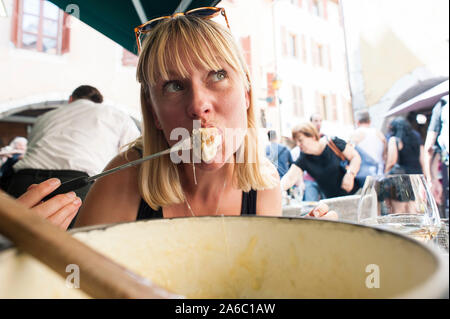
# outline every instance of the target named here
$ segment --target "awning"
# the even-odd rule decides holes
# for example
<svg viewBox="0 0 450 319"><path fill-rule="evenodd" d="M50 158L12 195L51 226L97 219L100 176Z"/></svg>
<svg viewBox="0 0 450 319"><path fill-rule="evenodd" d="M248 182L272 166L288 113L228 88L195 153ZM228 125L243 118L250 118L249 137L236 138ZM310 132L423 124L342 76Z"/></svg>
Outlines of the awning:
<svg viewBox="0 0 450 319"><path fill-rule="evenodd" d="M136 42L134 32L135 27L153 18L165 15L170 15L176 12L183 12L195 8L207 6L215 6L220 0L119 0L112 1L108 0L50 0L64 11L77 17L84 22L119 44L131 52L137 53Z"/></svg>
<svg viewBox="0 0 450 319"><path fill-rule="evenodd" d="M432 108L440 99L442 97L449 94L449 80L447 80L419 95L399 105L388 111L385 115L385 117L396 115L405 114L410 112L415 111Z"/></svg>

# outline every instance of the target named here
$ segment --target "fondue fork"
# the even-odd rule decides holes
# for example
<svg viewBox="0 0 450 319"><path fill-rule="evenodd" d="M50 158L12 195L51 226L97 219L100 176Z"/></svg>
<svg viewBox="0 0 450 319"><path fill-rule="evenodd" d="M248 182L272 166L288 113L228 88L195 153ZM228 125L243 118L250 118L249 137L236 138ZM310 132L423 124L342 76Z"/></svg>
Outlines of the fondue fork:
<svg viewBox="0 0 450 319"><path fill-rule="evenodd" d="M188 150L192 149L192 142L191 138L187 138L182 141L176 144L170 148L160 152L156 153L150 155L134 161L127 163L93 176L87 177L81 177L70 180L63 183L54 191L45 197L42 201L45 201L59 194L63 194L83 187L88 185L92 183L97 179L102 177L116 172L129 167L135 166L143 162L165 155L183 150Z"/></svg>

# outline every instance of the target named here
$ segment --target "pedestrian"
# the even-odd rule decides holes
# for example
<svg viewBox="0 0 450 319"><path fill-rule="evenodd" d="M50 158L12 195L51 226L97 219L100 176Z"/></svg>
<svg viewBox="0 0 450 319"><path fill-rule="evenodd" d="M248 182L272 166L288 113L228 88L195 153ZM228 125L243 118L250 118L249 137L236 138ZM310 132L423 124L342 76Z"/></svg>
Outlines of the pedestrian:
<svg viewBox="0 0 450 319"><path fill-rule="evenodd" d="M140 134L136 125L128 115L107 105L102 104L104 98L97 89L91 86L84 85L75 89L69 99L69 103L38 117L29 136L28 148L23 159L13 165L14 173L7 188L7 192L16 198L22 195L30 185L39 183L50 178L56 178L63 182L76 178L90 176L100 173L111 158L119 153L120 149L137 138ZM89 190L89 185L74 192L82 201Z"/></svg>
<svg viewBox="0 0 450 319"><path fill-rule="evenodd" d="M297 181L296 185L303 188L303 201L310 202L315 202L325 198L325 196L321 190L319 186L312 176L306 171L304 171L302 181ZM292 139L297 143L296 149L291 150L291 153L294 162L299 158L301 150L300 147L299 139L303 125L296 125L292 130ZM317 125L315 125L316 129L317 131ZM294 156L292 154L295 150Z"/></svg>
<svg viewBox="0 0 450 319"><path fill-rule="evenodd" d="M424 148L422 139L418 135L414 133L412 128L408 121L402 117L397 117L389 124L389 135L385 173L388 174L422 174Z"/></svg>
<svg viewBox="0 0 450 319"><path fill-rule="evenodd" d="M323 119L321 114L316 112L317 113L313 113L310 117L310 121L315 127L318 133L320 138L324 137L325 135L322 131L322 125Z"/></svg>
<svg viewBox="0 0 450 319"><path fill-rule="evenodd" d="M28 142L26 138L22 137L15 137L8 146L5 147L0 150L0 189L6 190L12 175L14 174L13 165L23 158L26 151Z"/></svg>
<svg viewBox="0 0 450 319"><path fill-rule="evenodd" d="M357 151L343 140L336 137L330 138L324 137L321 139L317 130L312 123L302 123L298 129L298 141L301 151L299 158L291 167L288 172L281 180L281 186L283 190L287 190L299 180L302 180L303 174L305 170L315 179L321 190L327 198L349 195L356 193L358 187L355 183L355 178L360 167L361 159ZM349 164L347 168L343 168L341 164L341 160L334 149L334 144L347 160Z"/></svg>
<svg viewBox="0 0 450 319"><path fill-rule="evenodd" d="M384 172L384 165L386 156L387 146L387 142L385 137L382 132L371 126L371 120L370 115L368 111L364 110L356 113L356 123L357 127L350 137L350 142L364 151L370 158L372 162L377 163L377 167L376 171L374 175L382 175Z"/></svg>
<svg viewBox="0 0 450 319"><path fill-rule="evenodd" d="M280 178L284 176L293 162L291 154L289 148L279 143L278 142L276 131L272 130L268 130L268 137L270 144L266 146L266 155L276 167Z"/></svg>
<svg viewBox="0 0 450 319"><path fill-rule="evenodd" d="M26 138L17 136L13 139L8 146L6 146L0 149L0 168L9 158L21 159L26 151L27 145L28 142Z"/></svg>

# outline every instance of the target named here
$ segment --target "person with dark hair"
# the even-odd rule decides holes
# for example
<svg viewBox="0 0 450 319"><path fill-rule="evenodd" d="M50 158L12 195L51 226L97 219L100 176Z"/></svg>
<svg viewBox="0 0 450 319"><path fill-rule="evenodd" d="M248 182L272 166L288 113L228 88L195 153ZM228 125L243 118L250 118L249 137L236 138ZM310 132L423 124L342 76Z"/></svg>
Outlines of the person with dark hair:
<svg viewBox="0 0 450 319"><path fill-rule="evenodd" d="M266 155L270 160L276 167L280 178L284 176L293 162L293 160L289 148L279 143L278 142L276 131L272 130L268 130L268 137L270 144L266 148Z"/></svg>
<svg viewBox="0 0 450 319"><path fill-rule="evenodd" d="M57 108L38 117L29 136L28 149L23 158L13 166L14 173L5 189L11 195L17 198L27 191L28 187L33 184L37 184L50 178L57 178L62 182L83 176L90 176L100 173L112 157L118 154L122 147L133 141L140 136L140 132L130 116L112 107L102 104L103 96L95 87L84 85L74 90L69 99L68 104ZM89 186L76 190L76 195L83 200L89 190Z"/></svg>
<svg viewBox="0 0 450 319"><path fill-rule="evenodd" d="M99 90L94 87L87 85L82 85L74 90L71 95L69 99L69 103L73 102L80 99L86 99L90 100L95 103L102 103L103 101L103 97Z"/></svg>
<svg viewBox="0 0 450 319"><path fill-rule="evenodd" d="M423 157L424 151L423 142L419 135L415 134L411 126L407 120L402 117L397 117L389 124L389 135L387 155L385 170L385 174L422 174L423 170Z"/></svg>

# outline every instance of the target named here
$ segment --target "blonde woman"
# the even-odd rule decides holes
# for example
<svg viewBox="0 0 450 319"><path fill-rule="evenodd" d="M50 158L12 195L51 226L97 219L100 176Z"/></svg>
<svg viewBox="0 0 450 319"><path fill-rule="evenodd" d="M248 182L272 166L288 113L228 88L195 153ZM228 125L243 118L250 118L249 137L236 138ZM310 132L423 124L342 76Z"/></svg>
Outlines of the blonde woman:
<svg viewBox="0 0 450 319"><path fill-rule="evenodd" d="M76 222L76 226L131 221L138 219L184 217L190 216L255 214L260 215L281 215L281 194L277 170L257 153L258 142L254 133L255 125L251 86L249 82L248 70L236 45L227 29L210 20L192 15L182 15L160 21L146 36L143 42L137 70L137 78L141 85L141 105L143 117L143 135L128 151L112 160L106 169L110 169L141 157L167 149L179 141L170 139L171 133L180 127L192 132L196 120L203 127L217 127L222 137L221 150L212 161L195 164L195 175L192 161L176 164L167 156L143 163L140 167L127 169L100 179L94 184L85 201ZM244 154L244 163L236 163L236 155L239 148Z"/></svg>

